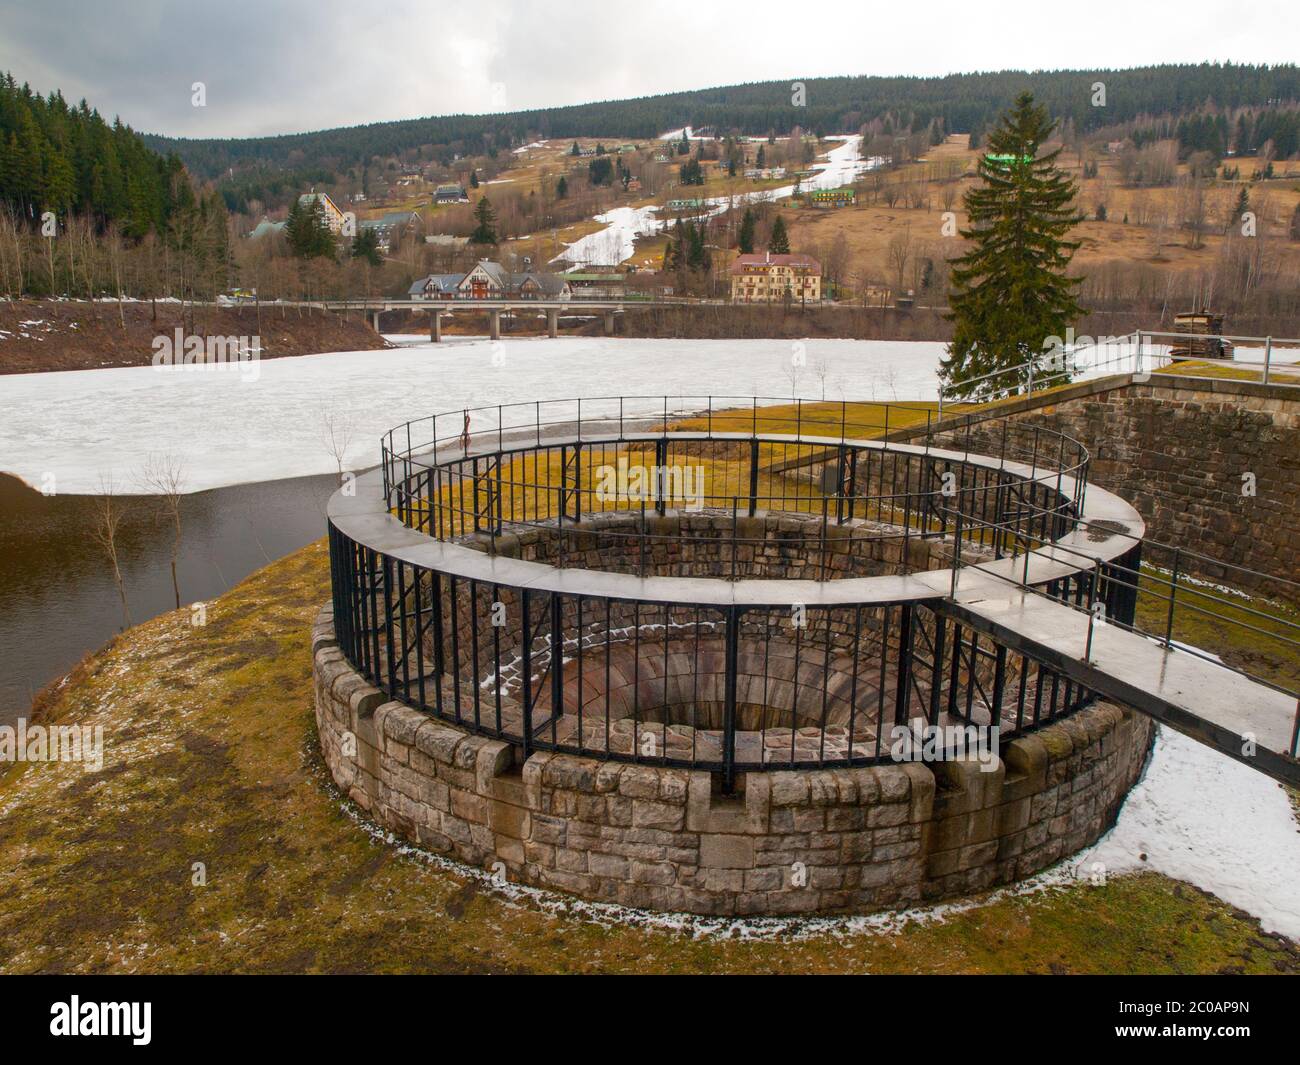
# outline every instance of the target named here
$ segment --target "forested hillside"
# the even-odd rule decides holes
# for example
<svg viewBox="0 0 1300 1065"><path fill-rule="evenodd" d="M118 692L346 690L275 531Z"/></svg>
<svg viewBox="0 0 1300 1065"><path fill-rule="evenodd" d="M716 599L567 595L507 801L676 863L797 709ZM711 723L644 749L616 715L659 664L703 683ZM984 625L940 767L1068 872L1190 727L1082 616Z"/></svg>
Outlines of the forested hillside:
<svg viewBox="0 0 1300 1065"><path fill-rule="evenodd" d="M175 210L193 197L181 160L173 154L165 157L146 146L142 138L119 120L110 125L84 101L72 107L57 90L44 98L25 85L20 86L10 73L0 76L0 201L24 219L34 220L47 210L60 217L70 214L92 217L101 227L115 222L126 236L137 237L165 228Z"/></svg>
<svg viewBox="0 0 1300 1065"><path fill-rule="evenodd" d="M73 106L56 90L44 96L0 72L0 286L6 294L166 293L185 297L219 291L226 281L230 253L226 210L218 192L197 190L178 155L154 152L137 133L117 119L111 125L84 100ZM51 237L67 238L56 255Z"/></svg>
<svg viewBox="0 0 1300 1065"><path fill-rule="evenodd" d="M812 79L804 82L806 106L791 106L791 82L764 82L625 100L496 115L432 117L291 135L233 140L197 140L145 137L159 151L175 151L195 173L213 178L231 169L285 168L321 174L342 171L373 158L397 156L429 145L443 163L456 154L489 154L537 138L608 137L648 138L684 125L757 135L799 126L817 133L854 130L875 121L897 130L920 130L936 124L945 132L969 132L978 137L1021 91L1029 90L1060 121L1082 133L1149 117L1154 120L1222 109L1283 107L1300 99L1300 67L1210 64L1166 65L1115 71L1008 71L931 77L849 77ZM1093 106L1095 81L1105 84L1105 106ZM1289 127L1295 138L1294 112Z"/></svg>

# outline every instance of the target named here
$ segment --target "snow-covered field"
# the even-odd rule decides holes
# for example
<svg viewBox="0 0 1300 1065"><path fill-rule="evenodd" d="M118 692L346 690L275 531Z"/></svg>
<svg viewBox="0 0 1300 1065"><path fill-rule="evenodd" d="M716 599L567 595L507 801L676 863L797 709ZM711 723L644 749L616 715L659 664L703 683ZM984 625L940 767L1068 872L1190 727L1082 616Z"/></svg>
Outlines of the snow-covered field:
<svg viewBox="0 0 1300 1065"><path fill-rule="evenodd" d="M593 217L605 227L570 244L551 262L563 262L575 266L596 266L617 264L633 256L635 239L655 235L670 223L658 217L659 206L649 205L642 207L620 207ZM837 188L851 183L858 175L879 165L881 159L862 160L860 135L829 136L827 140L843 140L842 144L828 152L826 160L810 165L817 173L803 183L804 190ZM734 197L714 197L706 199L709 214L719 213L734 205L784 199L793 195L795 184L740 194ZM670 133L665 139L674 139Z"/></svg>
<svg viewBox="0 0 1300 1065"><path fill-rule="evenodd" d="M172 452L183 461L186 491L333 471L335 462L323 439L326 420L349 422L353 431L345 464L359 468L378 462L379 435L402 422L446 410L534 400L625 395L698 397L702 406L707 395L792 397L789 369L794 343L781 340L663 340L587 338L447 339L438 345L406 339L398 350L349 352L261 361L254 376L235 369L162 371L149 367L113 368L0 377L0 468L39 488L51 473L58 493L94 493L108 477L122 493L141 492L137 473L150 452ZM797 395L812 400L825 397L888 401L935 397L941 342L811 340L802 342L806 363L797 380ZM627 415L656 413L660 403L626 404Z"/></svg>
<svg viewBox="0 0 1300 1065"><path fill-rule="evenodd" d="M1094 847L1070 860L1086 878L1095 863L1101 863L1108 875L1149 869L1190 883L1258 917L1265 928L1300 940L1300 830L1285 792L1277 782L1172 730L1161 727L1145 777L1130 793L1113 830Z"/></svg>

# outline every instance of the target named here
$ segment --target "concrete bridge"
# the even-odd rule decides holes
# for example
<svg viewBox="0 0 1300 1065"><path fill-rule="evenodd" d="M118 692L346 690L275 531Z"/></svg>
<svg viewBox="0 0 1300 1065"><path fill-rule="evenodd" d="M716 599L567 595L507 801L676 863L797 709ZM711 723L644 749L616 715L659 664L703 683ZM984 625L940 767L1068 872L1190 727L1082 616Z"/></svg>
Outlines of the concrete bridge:
<svg viewBox="0 0 1300 1065"><path fill-rule="evenodd" d="M603 316L605 335L613 335L615 315L623 313L630 308L671 305L678 306L691 305L700 301L680 299L574 298L562 300L541 299L444 299L378 298L351 300L285 301L292 306L302 306L341 312L363 311L375 330L379 332L379 316L386 311L403 310L430 315L430 341L441 341L443 317L460 313L488 313L490 338L499 340L501 315L507 312L545 312L549 337L558 337L558 319L561 314L579 313Z"/></svg>

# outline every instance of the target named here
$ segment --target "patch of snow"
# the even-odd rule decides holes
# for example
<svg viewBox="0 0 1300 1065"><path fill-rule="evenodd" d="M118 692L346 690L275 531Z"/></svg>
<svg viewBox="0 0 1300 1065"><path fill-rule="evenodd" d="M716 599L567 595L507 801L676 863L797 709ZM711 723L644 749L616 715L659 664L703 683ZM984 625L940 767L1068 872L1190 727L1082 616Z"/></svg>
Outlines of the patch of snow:
<svg viewBox="0 0 1300 1065"><path fill-rule="evenodd" d="M605 228L589 234L566 246L562 253L553 258L551 262L565 262L575 266L611 266L622 262L634 255L635 241L640 238L655 235L665 227L666 222L655 217L660 208L656 204L640 207L625 206L594 216L594 220L603 224Z"/></svg>
<svg viewBox="0 0 1300 1065"><path fill-rule="evenodd" d="M1149 869L1188 882L1257 917L1265 929L1300 940L1300 832L1284 788L1262 774L1172 730L1158 727L1154 751L1143 779L1132 789L1110 834L1074 859L1084 874L1097 862L1110 874Z"/></svg>
<svg viewBox="0 0 1300 1065"><path fill-rule="evenodd" d="M567 245L551 262L563 262L580 267L613 266L633 257L636 239L657 234L671 224L670 220L658 218L659 205L648 205L641 207L620 207L594 217L604 228ZM862 135L835 135L824 138L844 142L828 152L825 160L810 165L817 173L799 185L802 190L837 188L852 183L860 174L880 166L885 161L878 156L864 161L861 156ZM772 202L792 196L797 186L791 185L726 196L706 198L705 216L717 215L735 206L761 202ZM674 134L667 134L664 139L672 139ZM674 136L681 138L679 129Z"/></svg>
<svg viewBox="0 0 1300 1065"><path fill-rule="evenodd" d="M688 140L692 140L699 141L711 139L703 136L699 136L695 134L692 127L688 126L678 129L669 131L661 135L659 139L662 141L680 141L684 132Z"/></svg>

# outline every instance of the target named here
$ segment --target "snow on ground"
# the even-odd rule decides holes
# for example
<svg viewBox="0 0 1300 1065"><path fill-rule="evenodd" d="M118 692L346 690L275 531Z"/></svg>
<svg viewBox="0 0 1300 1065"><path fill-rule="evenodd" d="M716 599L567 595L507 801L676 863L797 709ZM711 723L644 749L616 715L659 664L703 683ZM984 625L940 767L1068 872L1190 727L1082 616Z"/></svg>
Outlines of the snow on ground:
<svg viewBox="0 0 1300 1065"><path fill-rule="evenodd" d="M183 460L186 491L333 471L336 466L323 439L327 414L351 422L354 431L344 466L362 468L378 462L379 435L398 424L439 411L560 397L676 396L678 409L697 410L712 395L790 397L791 340L693 340L545 337L508 339L452 338L439 343L405 343L397 350L348 352L269 360L222 369L161 370L148 366L5 376L0 385L0 468L39 488L50 473L60 494L99 492L102 478L111 477L119 493L139 493L138 471L150 452L171 451ZM888 401L935 397L941 342L807 340L797 395L812 400L825 397ZM626 415L659 413L661 401L628 402Z"/></svg>
<svg viewBox="0 0 1300 1065"><path fill-rule="evenodd" d="M1300 833L1289 800L1279 783L1170 729L1160 728L1147 773L1130 793L1113 830L1097 844L1072 860L1084 876L1099 861L1109 874L1149 869L1193 884L1258 917L1264 928L1300 940Z"/></svg>
<svg viewBox="0 0 1300 1065"><path fill-rule="evenodd" d="M656 217L659 208L656 204L639 207L622 206L595 216L593 220L602 224L604 228L587 235L572 243L566 244L564 251L550 262L562 262L576 266L596 266L620 263L633 256L636 239L655 235L666 223Z"/></svg>
<svg viewBox="0 0 1300 1065"><path fill-rule="evenodd" d="M669 131L661 135L659 139L662 141L679 141L684 132L688 140L700 141L713 139L712 137L704 136L695 134L692 127L687 126L679 129Z"/></svg>
<svg viewBox="0 0 1300 1065"><path fill-rule="evenodd" d="M658 217L659 205L620 207L594 217L604 228L565 246L565 250L551 261L586 267L614 265L632 257L635 239L655 235L671 223ZM862 173L878 166L884 161L878 157L867 160L861 159L861 135L836 135L825 138L844 142L830 150L825 160L810 165L817 173L802 184L804 190L837 188L851 183ZM718 214L737 204L773 201L791 197L796 185L789 185L743 193L731 197L706 198L707 215ZM665 135L665 139L681 138L679 130Z"/></svg>

